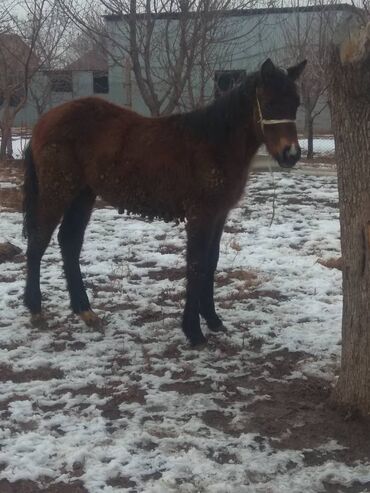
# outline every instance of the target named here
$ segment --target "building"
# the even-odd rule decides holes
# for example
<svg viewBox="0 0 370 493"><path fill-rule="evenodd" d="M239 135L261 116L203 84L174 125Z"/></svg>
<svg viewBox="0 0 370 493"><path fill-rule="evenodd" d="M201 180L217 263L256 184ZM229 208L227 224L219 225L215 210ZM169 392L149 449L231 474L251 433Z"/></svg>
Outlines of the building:
<svg viewBox="0 0 370 493"><path fill-rule="evenodd" d="M91 95L95 95L109 98L109 79L108 56L101 51L95 48L84 54L76 60L60 70L54 70L40 69L35 72L29 85L27 102L24 107L16 116L16 126L31 127L44 112L53 107L70 100Z"/></svg>
<svg viewBox="0 0 370 493"><path fill-rule="evenodd" d="M208 102L218 93L228 89L247 73L256 70L268 56L283 66L298 60L297 47L302 40L298 38L297 24L300 26L299 37L304 33L304 42L309 42L316 46L321 42L321 31L324 18L326 27L325 36L332 36L336 26L350 16L358 15L358 10L351 5L340 4L324 6L309 6L296 8L233 10L218 13L217 25L213 24L215 35L212 42L212 50L203 53L202 64L199 56L193 63L189 81L179 104L174 107L174 111L181 111L194 105L194 101ZM64 101L90 95L96 95L129 107L145 115L156 114L148 104L137 82L129 56L129 18L124 15L107 15L105 19L110 40L106 56L96 48L60 71L38 71L32 80L27 105L17 116L17 124L31 126L44 111ZM153 26L146 61L144 51L137 54L144 73L148 62L151 71L143 76L152 79L152 89L159 99L172 89L175 83L167 77L164 61L166 49L162 32L170 33L169 38L175 47L180 25L180 13L151 14ZM315 131L320 132L330 132L330 114L327 106L315 120ZM140 14L136 16L136 26L145 34L147 16ZM188 13L191 22L195 22L198 14ZM299 120L302 130L304 117L301 109ZM320 104L325 105L325 95L320 99ZM202 68L205 64L206 55L207 75Z"/></svg>
<svg viewBox="0 0 370 493"><path fill-rule="evenodd" d="M359 10L351 5L344 4L318 5L305 7L232 10L218 13L212 46L202 61L198 58L194 64L191 76L191 92L196 94L203 91L201 104L210 100L219 93L227 90L244 77L246 72L254 72L268 56L281 66L287 66L308 57L313 72L311 54L306 44L311 45L313 51L320 52L320 47L327 40L331 39L337 26L350 16L358 16ZM151 22L154 18L154 27L151 37L155 42L150 54L152 85L159 98L172 88L163 82L167 68L163 60L166 47L159 37L164 31L172 33L172 39L179 38L180 13L151 14ZM143 114L154 113L141 93L133 70L122 64L114 63L110 68L110 74L113 100L124 104ZM110 15L105 17L111 39L115 40L112 49L115 60L124 60L124 56L129 50L129 26L130 18L126 15ZM330 114L327 104L327 96L322 94L315 109L323 109L315 120L315 132L326 133L331 131ZM146 14L138 14L136 23L141 37L145 36ZM180 104L175 110L182 110L193 106L185 90ZM301 106L298 120L300 131L304 126L305 114ZM139 54L140 64L145 65L145 54L142 50ZM209 68L205 78L201 71L205 61ZM195 24L199 14L189 13ZM304 55L298 55L301 47ZM210 24L212 30L212 18ZM196 25L201 28L201 24Z"/></svg>

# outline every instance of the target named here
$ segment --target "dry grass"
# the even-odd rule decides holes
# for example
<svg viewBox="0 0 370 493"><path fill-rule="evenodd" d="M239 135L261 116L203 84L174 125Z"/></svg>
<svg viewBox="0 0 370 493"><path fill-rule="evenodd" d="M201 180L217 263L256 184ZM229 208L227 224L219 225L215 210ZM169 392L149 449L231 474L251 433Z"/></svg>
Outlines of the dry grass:
<svg viewBox="0 0 370 493"><path fill-rule="evenodd" d="M335 269L342 270L342 257L338 257L340 258L331 258L326 260L322 259L320 259L319 258L318 263L326 267L331 269Z"/></svg>
<svg viewBox="0 0 370 493"><path fill-rule="evenodd" d="M254 271L250 271L239 269L234 270L226 270L216 275L216 282L218 286L222 286L230 284L235 281L239 281L243 283L243 289L252 289L256 287L259 283L258 276Z"/></svg>
<svg viewBox="0 0 370 493"><path fill-rule="evenodd" d="M7 243L0 243L0 263L2 263L7 262L12 260L23 251L20 251L22 250L9 242L5 242Z"/></svg>
<svg viewBox="0 0 370 493"><path fill-rule="evenodd" d="M20 213L22 209L22 194L21 189L17 187L11 188L0 188L0 202L2 211L11 212L15 211Z"/></svg>

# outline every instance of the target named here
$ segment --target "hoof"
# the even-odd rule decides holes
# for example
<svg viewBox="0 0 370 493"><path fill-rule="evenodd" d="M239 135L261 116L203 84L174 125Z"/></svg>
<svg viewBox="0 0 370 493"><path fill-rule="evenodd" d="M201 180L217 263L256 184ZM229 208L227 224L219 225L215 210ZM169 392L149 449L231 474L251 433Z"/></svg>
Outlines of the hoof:
<svg viewBox="0 0 370 493"><path fill-rule="evenodd" d="M44 328L46 325L46 320L43 314L41 313L37 313L35 314L31 314L31 324L35 327L40 328Z"/></svg>
<svg viewBox="0 0 370 493"><path fill-rule="evenodd" d="M189 340L191 348L195 348L200 349L206 346L207 342L207 340L201 332L200 334L195 336L189 337Z"/></svg>
<svg viewBox="0 0 370 493"><path fill-rule="evenodd" d="M227 332L227 330L223 324L222 320L220 318L216 313L206 316L205 314L201 313L201 314L205 321L209 330L216 333L219 332Z"/></svg>
<svg viewBox="0 0 370 493"><path fill-rule="evenodd" d="M88 310L81 312L78 314L79 316L87 326L92 327L97 329L101 329L104 325L103 321L96 313L91 310Z"/></svg>
<svg viewBox="0 0 370 493"><path fill-rule="evenodd" d="M226 328L221 321L221 324L216 326L208 326L209 330L215 333L227 333L227 329Z"/></svg>

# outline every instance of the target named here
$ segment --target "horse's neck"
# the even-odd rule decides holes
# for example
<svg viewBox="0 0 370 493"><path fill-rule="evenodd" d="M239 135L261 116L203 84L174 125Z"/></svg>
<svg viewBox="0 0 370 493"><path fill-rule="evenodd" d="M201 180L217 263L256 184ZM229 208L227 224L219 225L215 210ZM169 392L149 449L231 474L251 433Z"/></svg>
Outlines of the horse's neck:
<svg viewBox="0 0 370 493"><path fill-rule="evenodd" d="M236 125L226 145L223 142L224 148L222 152L227 161L227 165L236 168L241 168L243 169L248 168L254 156L263 142L262 137L259 133L255 124L253 110L251 112L246 114L244 119Z"/></svg>
<svg viewBox="0 0 370 493"><path fill-rule="evenodd" d="M253 76L241 86L232 94L228 96L222 108L224 113L225 131L229 135L225 142L219 144L229 148L227 152L235 157L240 157L235 161L235 165L248 166L253 157L262 143L262 133L259 131L254 109L255 107L255 94L256 90L254 77Z"/></svg>

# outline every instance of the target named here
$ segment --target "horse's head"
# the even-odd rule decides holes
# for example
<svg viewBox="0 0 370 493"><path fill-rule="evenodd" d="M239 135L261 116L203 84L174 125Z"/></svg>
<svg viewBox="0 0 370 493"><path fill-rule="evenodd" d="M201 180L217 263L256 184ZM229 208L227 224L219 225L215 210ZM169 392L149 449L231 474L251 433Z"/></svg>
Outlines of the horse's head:
<svg viewBox="0 0 370 493"><path fill-rule="evenodd" d="M262 133L264 142L268 151L278 162L280 166L288 168L293 167L300 158L301 152L297 136L296 124L295 124L297 109L300 102L295 82L304 70L306 61L285 70L277 68L270 59L267 59L261 67L256 90L256 94L255 109L257 118L258 131Z"/></svg>

